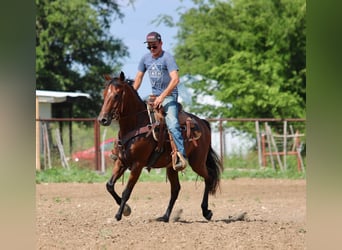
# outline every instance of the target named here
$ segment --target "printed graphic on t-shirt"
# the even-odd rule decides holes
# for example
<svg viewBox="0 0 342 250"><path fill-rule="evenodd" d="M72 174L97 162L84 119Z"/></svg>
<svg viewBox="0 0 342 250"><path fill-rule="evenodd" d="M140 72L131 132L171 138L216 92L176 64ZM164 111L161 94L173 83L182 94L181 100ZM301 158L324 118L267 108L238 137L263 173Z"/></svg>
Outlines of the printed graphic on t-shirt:
<svg viewBox="0 0 342 250"><path fill-rule="evenodd" d="M163 72L162 69L162 64L159 64L153 63L149 68L148 70L150 79L151 81L152 87L161 87L162 83Z"/></svg>

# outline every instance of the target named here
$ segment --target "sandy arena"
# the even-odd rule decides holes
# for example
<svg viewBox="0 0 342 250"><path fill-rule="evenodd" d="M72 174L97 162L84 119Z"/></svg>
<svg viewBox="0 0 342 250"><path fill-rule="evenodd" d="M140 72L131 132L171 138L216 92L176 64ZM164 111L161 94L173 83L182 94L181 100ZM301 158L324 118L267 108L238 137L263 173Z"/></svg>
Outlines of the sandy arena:
<svg viewBox="0 0 342 250"><path fill-rule="evenodd" d="M156 217L164 215L169 199L170 187L168 182L152 183L138 182L128 202L132 210L131 215L117 222L114 216L118 208L111 196L106 190L105 183L87 184L72 183L56 184L36 184L36 249L43 249L175 249L302 249L306 249L306 180L259 179L221 180L221 190L214 196L209 196L209 207L213 212L212 220L208 221L202 216L200 206L204 185L203 181L191 182L181 182L182 189L176 203L169 223L155 221ZM116 190L121 194L123 187L121 180L116 185Z"/></svg>

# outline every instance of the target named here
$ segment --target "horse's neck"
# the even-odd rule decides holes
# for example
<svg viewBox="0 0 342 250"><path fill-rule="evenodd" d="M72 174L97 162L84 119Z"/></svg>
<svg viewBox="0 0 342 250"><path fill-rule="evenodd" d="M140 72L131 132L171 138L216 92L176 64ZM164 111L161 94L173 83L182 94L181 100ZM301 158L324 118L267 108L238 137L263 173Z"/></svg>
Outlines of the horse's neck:
<svg viewBox="0 0 342 250"><path fill-rule="evenodd" d="M132 102L130 106L131 108L124 112L122 117L119 121L120 132L122 136L134 130L147 125L149 120L148 118L146 106L142 103L138 104L133 104Z"/></svg>

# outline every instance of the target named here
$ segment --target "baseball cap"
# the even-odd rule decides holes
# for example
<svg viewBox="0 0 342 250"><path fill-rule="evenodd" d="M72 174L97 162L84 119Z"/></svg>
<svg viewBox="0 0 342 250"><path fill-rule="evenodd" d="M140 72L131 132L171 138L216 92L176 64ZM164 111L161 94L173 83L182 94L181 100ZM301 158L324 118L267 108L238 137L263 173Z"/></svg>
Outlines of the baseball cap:
<svg viewBox="0 0 342 250"><path fill-rule="evenodd" d="M159 33L155 32L152 32L148 33L146 37L146 41L144 43L152 42L161 41L161 35Z"/></svg>

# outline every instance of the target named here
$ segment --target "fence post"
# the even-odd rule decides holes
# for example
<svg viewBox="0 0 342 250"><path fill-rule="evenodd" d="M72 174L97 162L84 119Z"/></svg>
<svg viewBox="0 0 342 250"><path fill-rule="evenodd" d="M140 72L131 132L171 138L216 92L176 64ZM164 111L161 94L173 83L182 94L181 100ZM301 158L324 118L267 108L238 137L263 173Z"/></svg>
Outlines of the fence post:
<svg viewBox="0 0 342 250"><path fill-rule="evenodd" d="M98 170L99 171L101 167L100 147L100 127L98 122L95 118L94 120L94 129L95 147L95 164L96 170Z"/></svg>
<svg viewBox="0 0 342 250"><path fill-rule="evenodd" d="M267 166L266 149L265 142L265 134L263 133L261 134L262 146L262 166L265 167Z"/></svg>
<svg viewBox="0 0 342 250"><path fill-rule="evenodd" d="M284 151L283 160L285 171L287 168L287 122L288 121L284 120L283 125L283 134L284 138L283 143L283 153Z"/></svg>
<svg viewBox="0 0 342 250"><path fill-rule="evenodd" d="M223 130L222 121L220 118L219 123L220 139L220 158L222 166L223 166L224 162L224 158L223 143Z"/></svg>
<svg viewBox="0 0 342 250"><path fill-rule="evenodd" d="M39 103L37 95L36 98L36 170L41 170L40 155L40 123L38 119L39 119Z"/></svg>
<svg viewBox="0 0 342 250"><path fill-rule="evenodd" d="M256 131L257 145L258 155L259 167L261 168L263 165L262 155L261 148L260 131L259 125L259 121L257 119L255 122Z"/></svg>

